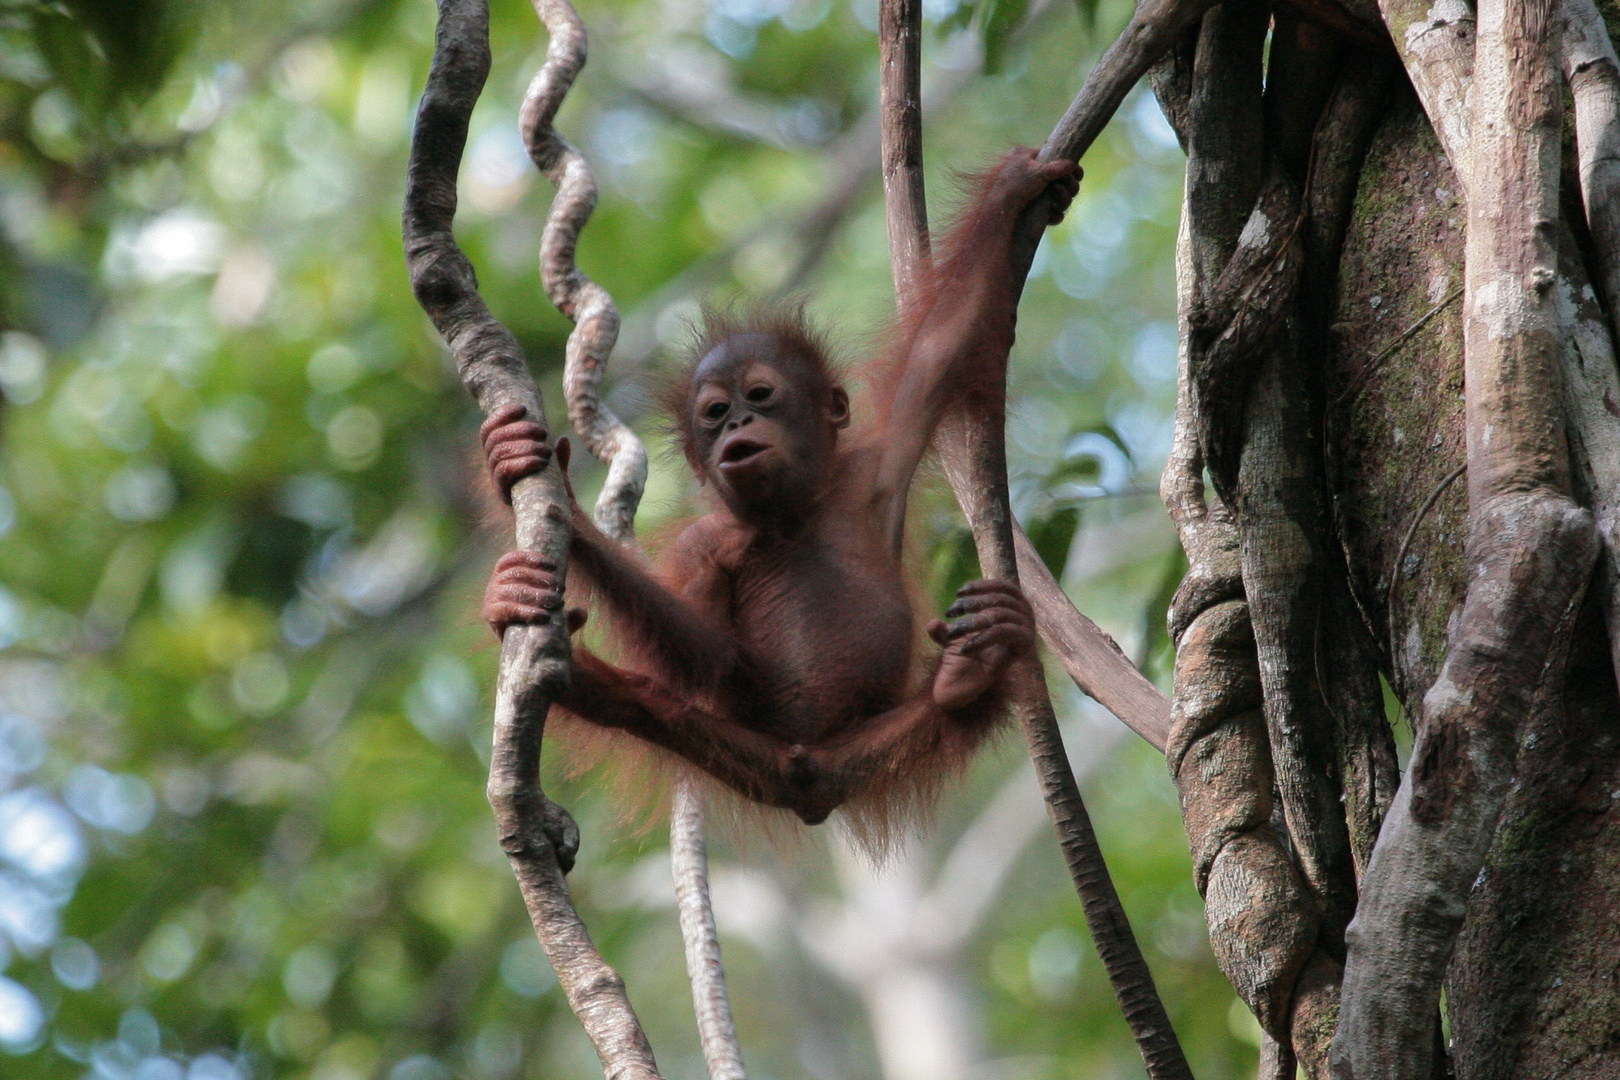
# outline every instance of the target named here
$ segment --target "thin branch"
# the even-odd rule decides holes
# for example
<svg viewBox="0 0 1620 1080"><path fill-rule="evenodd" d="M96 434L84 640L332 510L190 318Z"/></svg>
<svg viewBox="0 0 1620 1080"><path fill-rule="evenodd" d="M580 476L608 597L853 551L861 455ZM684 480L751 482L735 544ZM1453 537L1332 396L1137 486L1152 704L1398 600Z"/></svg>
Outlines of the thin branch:
<svg viewBox="0 0 1620 1080"><path fill-rule="evenodd" d="M1212 0L1141 0L1124 30L1093 67L1082 88L1048 138L1041 157L1046 160L1079 160L1100 134L1134 85L1174 44L1179 35L1212 7Z"/></svg>
<svg viewBox="0 0 1620 1080"><path fill-rule="evenodd" d="M504 635L496 693L495 734L488 790L502 846L517 877L531 920L569 1001L595 1045L609 1080L659 1080L651 1049L627 999L622 978L603 961L573 905L563 876L579 840L569 815L546 798L539 784L539 763L545 715L569 671L570 645L563 619L539 625L510 627ZM477 293L473 269L453 237L457 174L466 139L468 119L487 77L490 61L486 0L440 0L434 60L418 111L409 164L403 226L408 267L415 295L451 349L464 383L486 414L508 404L522 405L531 418L544 423L544 408L515 338L488 310ZM560 471L555 464L518 482L512 491L518 544L547 556L564 574L571 535L567 499Z"/></svg>
<svg viewBox="0 0 1620 1080"><path fill-rule="evenodd" d="M1335 406L1342 406L1354 398L1386 360L1410 340L1437 315L1463 296L1465 290L1459 286L1420 316L1408 327L1362 366L1336 397Z"/></svg>
<svg viewBox="0 0 1620 1080"><path fill-rule="evenodd" d="M1045 800L1100 955L1151 1078L1191 1078L1191 1073L1112 882L1062 742L1039 657L1032 654L1015 663L1006 677L1014 710L1021 722ZM905 45L920 33L921 4L912 0L886 0L879 26L884 36L885 76L881 82L884 174L892 254L902 305L925 270L927 223L923 199L920 113L907 99L917 75L904 67L917 64L917 52ZM1018 583L1019 571L1015 540L1016 528L1008 498L1003 422L975 422L961 415L942 425L939 442L944 469L973 532L982 571L990 577ZM1015 277L1015 289L1021 291L1027 263ZM1130 667L1121 652L1117 660Z"/></svg>
<svg viewBox="0 0 1620 1080"><path fill-rule="evenodd" d="M1143 1058L1149 1077L1190 1079L1192 1075L1113 884L1063 745L1038 656L1031 655L1016 663L1006 677L1013 710L1020 720L1053 825L1102 961ZM974 533L981 567L986 576L1019 582L1012 516L1007 502L1005 454L1000 424L972 424L963 419L942 426L940 440L942 465Z"/></svg>
<svg viewBox="0 0 1620 1080"><path fill-rule="evenodd" d="M1079 610L1037 552L1021 526L1015 520L1013 527L1020 585L1035 611L1038 630L1044 644L1054 653L1076 686L1162 753L1170 730L1170 700L1134 665L1111 636Z"/></svg>
<svg viewBox="0 0 1620 1080"><path fill-rule="evenodd" d="M914 301L918 274L929 266L930 254L923 169L921 79L921 0L881 0L879 7L881 148L882 176L892 264L898 305L904 309Z"/></svg>
<svg viewBox="0 0 1620 1080"><path fill-rule="evenodd" d="M728 994L709 888L709 875L704 826L704 809L696 786L684 777L676 781L671 812L671 857L677 906L701 1044L710 1080L747 1080Z"/></svg>
<svg viewBox="0 0 1620 1080"><path fill-rule="evenodd" d="M914 287L916 268L927 264L929 248L921 139L922 116L918 108L920 0L885 0L880 8L883 60L880 108L884 192L898 301L903 307ZM1020 525L1012 523L1023 588L1035 611L1039 632L1078 687L1162 752L1168 732L1169 701L1131 662L1111 637L1077 609L1031 544Z"/></svg>
<svg viewBox="0 0 1620 1080"><path fill-rule="evenodd" d="M729 78L730 64L697 42L665 43L652 56L643 52L615 54L615 76L639 98L668 118L729 138L793 150L815 147L825 141L814 134L793 131L795 125L783 123L784 111L768 97L739 90Z"/></svg>
<svg viewBox="0 0 1620 1080"><path fill-rule="evenodd" d="M1454 482L1465 474L1468 465L1464 462L1441 479L1415 513L1398 547L1386 591L1386 611L1388 626L1387 632L1390 640L1395 640L1395 607L1396 589L1400 579L1402 564L1421 524L1433 507Z"/></svg>
<svg viewBox="0 0 1620 1080"><path fill-rule="evenodd" d="M1041 638L1056 655L1078 688L1103 706L1162 752L1169 730L1170 701L1131 662L1111 636L1080 612L1036 551L1021 526L1014 519L1012 527L1018 577L1034 609ZM1043 229L1026 227L1031 220L1046 220L1032 209L1025 217L1015 258L1020 286ZM1086 84L1108 83L1109 57L1116 55L1118 42L1095 67ZM891 252L895 259L897 281L902 280L905 253L891 235ZM1129 87L1128 83L1107 108L1110 116ZM913 227L923 231L926 244L926 217L921 215ZM891 136L897 146L907 137L898 130ZM916 191L921 191L919 151ZM1109 97L1110 92L1093 92L1099 98ZM1075 160L1083 150L1066 156ZM897 228L891 215L891 231Z"/></svg>

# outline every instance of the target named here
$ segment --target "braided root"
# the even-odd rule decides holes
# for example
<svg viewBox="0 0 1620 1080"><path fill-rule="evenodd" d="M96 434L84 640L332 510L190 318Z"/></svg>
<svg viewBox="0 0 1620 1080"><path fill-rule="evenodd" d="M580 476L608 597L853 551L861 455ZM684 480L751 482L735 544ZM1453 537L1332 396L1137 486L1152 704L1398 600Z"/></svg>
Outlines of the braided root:
<svg viewBox="0 0 1620 1080"><path fill-rule="evenodd" d="M597 527L624 544L634 543L634 520L647 482L648 458L643 442L601 399L602 374L619 335L620 315L609 293L580 270L576 261L577 239L596 207L597 187L586 159L553 128L554 118L586 59L586 31L569 0L534 0L534 7L550 37L545 61L529 86L520 113L520 128L532 162L558 188L543 232L539 258L542 282L549 300L575 324L565 350L564 395L570 420L585 446L609 468L593 514ZM676 882L677 902L704 1054L713 1080L745 1080L710 900L702 802L683 780L676 789L671 819L671 846Z"/></svg>
<svg viewBox="0 0 1620 1080"><path fill-rule="evenodd" d="M623 542L633 537L635 515L647 480L647 454L640 438L601 400L600 387L603 371L619 334L620 315L609 293L580 270L575 258L579 235L595 208L598 190L587 162L552 126L555 115L586 59L586 33L582 22L568 0L534 0L534 7L550 37L546 59L527 91L520 113L520 126L531 160L557 189L542 237L539 260L543 285L550 301L576 324L565 349L564 392L571 423L588 449L610 467L593 515L600 529Z"/></svg>

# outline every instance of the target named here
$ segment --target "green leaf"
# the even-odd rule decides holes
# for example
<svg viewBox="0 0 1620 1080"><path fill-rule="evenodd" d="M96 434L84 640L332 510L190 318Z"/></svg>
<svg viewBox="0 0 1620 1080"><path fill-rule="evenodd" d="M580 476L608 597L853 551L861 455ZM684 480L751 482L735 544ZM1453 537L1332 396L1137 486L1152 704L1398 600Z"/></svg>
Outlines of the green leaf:
<svg viewBox="0 0 1620 1080"><path fill-rule="evenodd" d="M1079 507L1067 506L1056 509L1048 515L1031 521L1026 531L1042 561L1055 577L1060 577L1067 560L1080 520Z"/></svg>
<svg viewBox="0 0 1620 1080"><path fill-rule="evenodd" d="M981 570L976 549L971 531L964 526L954 531L934 549L934 577L937 599L941 609L950 605L962 585L981 576Z"/></svg>
<svg viewBox="0 0 1620 1080"><path fill-rule="evenodd" d="M980 23L983 35L985 55L985 72L992 75L1001 73L1005 66L1007 48L1011 35L1021 24L1028 6L1028 0L987 0L980 9Z"/></svg>
<svg viewBox="0 0 1620 1080"><path fill-rule="evenodd" d="M1144 609L1142 642L1138 665L1150 678L1173 665L1174 657L1173 643L1169 639L1167 622L1168 610L1189 566L1185 551L1177 544L1172 546L1164 565L1158 587Z"/></svg>

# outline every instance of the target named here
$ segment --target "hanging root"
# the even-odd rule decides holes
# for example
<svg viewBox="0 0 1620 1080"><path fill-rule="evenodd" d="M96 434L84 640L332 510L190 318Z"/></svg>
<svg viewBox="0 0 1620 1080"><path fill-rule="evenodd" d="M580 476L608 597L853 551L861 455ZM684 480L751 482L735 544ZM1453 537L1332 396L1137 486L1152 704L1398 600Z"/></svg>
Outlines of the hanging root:
<svg viewBox="0 0 1620 1080"><path fill-rule="evenodd" d="M618 335L621 319L609 293L580 270L575 258L578 239L596 204L597 190L587 160L555 131L553 119L586 60L586 34L582 21L568 0L534 0L534 7L549 35L546 59L529 86L520 113L520 128L532 161L557 188L542 237L539 265L547 296L575 325L566 345L564 392L572 425L589 450L609 466L595 509L594 520L605 533L628 545L634 545L634 522L647 479L647 453L641 440L601 399L602 376ZM671 812L671 851L679 913L701 1042L711 1080L745 1080L710 900L702 802L687 782L677 780Z"/></svg>
<svg viewBox="0 0 1620 1080"><path fill-rule="evenodd" d="M512 627L505 632L496 694L495 735L488 788L502 846L515 873L534 927L571 1005L595 1045L609 1080L659 1080L651 1050L627 999L622 978L602 960L571 901L563 875L578 845L578 831L566 813L546 798L537 780L545 713L568 672L570 651L566 625L557 620L543 625ZM408 267L415 295L451 349L464 382L486 414L509 404L521 404L534 419L544 424L544 409L515 338L488 310L477 293L473 269L452 235L457 176L471 112L490 69L486 0L441 0L434 59L417 117L410 158L403 225ZM560 471L554 464L513 487L517 542L565 568L570 541L568 499Z"/></svg>
<svg viewBox="0 0 1620 1080"><path fill-rule="evenodd" d="M704 831L704 812L698 787L683 777L676 782L671 813L671 853L678 911L703 1054L711 1080L746 1080L730 1004L709 891L708 864Z"/></svg>
<svg viewBox="0 0 1620 1080"><path fill-rule="evenodd" d="M1573 501L1558 366L1558 173L1561 100L1549 49L1550 5L1544 0L1483 0L1479 14L1466 149L1469 204L1464 342L1469 501L1468 591L1446 660L1425 701L1413 757L1372 858L1351 932L1340 1025L1332 1052L1336 1077L1417 1080L1428 1077L1434 1052L1433 1015L1467 897L1485 857L1513 772L1519 732L1539 696L1562 690L1561 647L1600 547L1591 514Z"/></svg>
<svg viewBox="0 0 1620 1080"><path fill-rule="evenodd" d="M1050 815L1096 946L1152 1080L1191 1080L1191 1072L1115 890L1065 752L1039 659L1032 655L1016 663L1006 677L1010 704L1022 727ZM918 60L916 50L909 47L920 26L920 3L889 0L879 19L885 37L881 108L885 183L891 247L901 307L907 305L906 283L916 281L928 249L921 167L920 111L908 104L916 73L904 69ZM957 414L942 425L938 440L944 470L971 526L984 575L1017 583L1020 569L1016 525L1009 508L1003 424ZM1014 256L1014 287L1019 291L1048 216L1042 198L1021 220ZM1151 56L1122 84L1104 92L1099 131L1137 77L1157 56ZM1094 647L1103 667L1130 665L1116 648ZM1076 625L1061 613L1043 622L1079 632L1096 629L1087 619ZM1061 592L1051 580L1040 590L1049 606L1053 601ZM1122 699L1133 697L1129 679L1114 681ZM1078 146L1061 156L1074 160L1084 151ZM1153 730L1157 718L1149 714L1141 728ZM1191 0L1199 10L1206 0Z"/></svg>
<svg viewBox="0 0 1620 1080"><path fill-rule="evenodd" d="M558 189L541 239L540 266L545 291L553 304L576 324L565 349L564 392L572 424L589 450L610 467L595 509L596 524L609 535L626 542L633 536L635 515L647 480L647 455L641 440L602 402L599 383L619 332L620 316L609 294L579 269L574 258L579 236L598 199L595 183L585 158L556 132L551 123L586 58L585 28L568 0L534 0L534 7L550 35L546 59L527 91L520 113L520 126L531 160Z"/></svg>

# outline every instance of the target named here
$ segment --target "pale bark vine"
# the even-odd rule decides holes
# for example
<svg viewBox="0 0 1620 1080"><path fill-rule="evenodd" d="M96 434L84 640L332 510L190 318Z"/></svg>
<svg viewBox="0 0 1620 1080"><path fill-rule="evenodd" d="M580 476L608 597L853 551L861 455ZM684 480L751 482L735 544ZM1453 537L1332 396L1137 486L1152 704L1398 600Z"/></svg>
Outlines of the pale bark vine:
<svg viewBox="0 0 1620 1080"><path fill-rule="evenodd" d="M647 479L647 454L641 439L603 402L599 386L618 336L620 315L609 293L580 270L575 257L579 237L596 206L597 189L588 161L554 129L553 120L586 59L586 28L568 0L534 0L533 6L548 34L547 58L531 82L521 107L519 125L532 162L557 188L542 236L539 265L547 297L575 324L566 345L563 381L565 398L573 426L589 450L609 467L593 512L597 524L609 536L634 547L634 521ZM737 1033L733 1021L709 890L703 802L692 783L678 778L671 806L671 860L678 911L701 1045L711 1080L746 1080Z"/></svg>
<svg viewBox="0 0 1620 1080"><path fill-rule="evenodd" d="M564 877L578 844L578 830L566 812L546 798L538 780L545 714L568 675L570 647L565 621L555 618L543 624L510 627L503 636L488 791L501 839L538 936L570 1004L595 1045L609 1080L659 1080L651 1049L626 996L623 980L600 956L572 902ZM433 64L418 112L409 167L403 226L408 267L415 295L447 343L467 387L485 414L510 404L522 405L530 417L544 424L544 408L516 339L488 310L478 294L473 269L453 237L457 173L466 141L468 120L490 69L487 0L441 0ZM518 545L541 552L565 574L571 533L568 497L560 470L553 461L544 471L518 481L512 492Z"/></svg>

